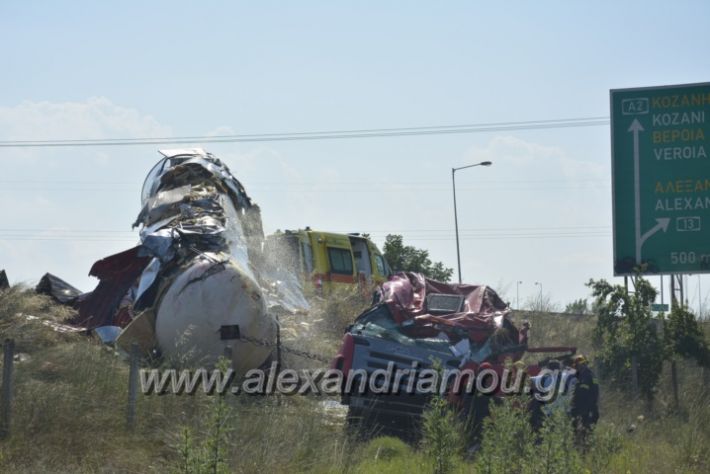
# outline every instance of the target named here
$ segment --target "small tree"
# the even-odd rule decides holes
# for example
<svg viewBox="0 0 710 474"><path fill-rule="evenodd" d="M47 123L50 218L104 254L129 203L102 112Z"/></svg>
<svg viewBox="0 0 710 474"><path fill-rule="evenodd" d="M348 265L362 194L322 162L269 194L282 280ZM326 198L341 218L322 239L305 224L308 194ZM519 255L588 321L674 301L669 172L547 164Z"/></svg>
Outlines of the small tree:
<svg viewBox="0 0 710 474"><path fill-rule="evenodd" d="M433 474L446 474L452 472L457 463L463 450L464 440L462 426L451 406L442 395L434 396L423 414L422 423L423 438L422 443L424 450L432 464Z"/></svg>
<svg viewBox="0 0 710 474"><path fill-rule="evenodd" d="M702 330L696 319L694 314L690 312L686 306L675 305L664 322L664 343L669 356L676 355L688 359L695 359L702 367L710 367L710 348L705 338Z"/></svg>
<svg viewBox="0 0 710 474"><path fill-rule="evenodd" d="M581 472L581 461L579 453L574 445L575 433L565 407L558 407L552 414L544 420L543 425L538 435L538 439L535 448L531 449L532 455L526 470L527 472L553 474L565 474Z"/></svg>
<svg viewBox="0 0 710 474"><path fill-rule="evenodd" d="M476 465L476 472L488 474L519 473L527 472L531 464L531 460L535 454L534 435L530 423L529 413L527 409L527 399L520 397L507 397L499 404L491 403L490 414L484 421L483 435L480 452Z"/></svg>
<svg viewBox="0 0 710 474"><path fill-rule="evenodd" d="M548 294L537 295L528 297L528 298L524 304L524 306L527 310L539 313L551 313L558 312L560 308L557 302L553 301L552 296Z"/></svg>
<svg viewBox="0 0 710 474"><path fill-rule="evenodd" d="M564 313L576 314L589 315L594 314L593 309L589 306L588 301L585 297L585 299L580 298L571 302L567 304L564 310Z"/></svg>
<svg viewBox="0 0 710 474"><path fill-rule="evenodd" d="M225 474L230 472L228 461L229 435L232 430L230 426L233 421L233 412L222 394L215 394L209 401L209 409L205 425L204 432L197 432L185 427L182 431L180 440L176 447L180 457L173 468L173 472L187 474ZM228 360L221 356L215 367L224 374L229 366Z"/></svg>
<svg viewBox="0 0 710 474"><path fill-rule="evenodd" d="M656 329L650 307L656 296L656 291L650 283L641 277L633 277L632 281L634 285L634 291L629 293L623 285L612 285L605 280L590 280L587 285L591 288L598 314L598 319L594 334L595 344L599 349L599 360L603 374L610 378L623 389L629 390L630 372L633 357L637 359L639 389L646 398L651 400L660 375L665 354L664 347Z"/></svg>
<svg viewBox="0 0 710 474"><path fill-rule="evenodd" d="M394 271L405 271L421 273L432 279L444 282L449 282L454 272L452 268L446 268L442 262L432 262L429 256L429 251L422 249L418 249L412 246L404 245L402 235L386 235L383 251L386 260Z"/></svg>

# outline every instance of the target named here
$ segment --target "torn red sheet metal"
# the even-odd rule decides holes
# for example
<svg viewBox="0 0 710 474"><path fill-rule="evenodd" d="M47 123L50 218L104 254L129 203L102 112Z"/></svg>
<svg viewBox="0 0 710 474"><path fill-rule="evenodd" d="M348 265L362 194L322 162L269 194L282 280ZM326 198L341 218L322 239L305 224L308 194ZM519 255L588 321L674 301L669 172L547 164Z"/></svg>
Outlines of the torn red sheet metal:
<svg viewBox="0 0 710 474"><path fill-rule="evenodd" d="M401 272L394 275L386 282L382 284L379 290L380 300L393 302L411 318L426 313L425 303L427 294L460 295L464 297L463 311L467 313L482 314L509 311L509 307L497 294L494 290L485 285L457 284L444 283L427 278L422 274L410 272Z"/></svg>
<svg viewBox="0 0 710 474"><path fill-rule="evenodd" d="M128 309L121 306L121 302L128 291L134 284L150 261L150 257L138 256L139 246L105 258L94 263L89 274L101 280L95 290L81 299L78 304L79 315L69 322L90 329L103 326L119 326L124 327L131 321L131 317L126 313Z"/></svg>
<svg viewBox="0 0 710 474"><path fill-rule="evenodd" d="M385 302L398 325L412 319L414 325L408 332L415 337L430 337L442 330L455 339L460 339L464 333L472 342L484 342L498 330L505 329L505 336L512 344L527 344L528 325L524 325L519 331L509 319L511 310L493 289L485 285L457 284L444 283L429 279L418 273L402 272L392 276L389 281L383 283L378 291L380 301ZM463 297L459 309L434 315L427 303L428 295L457 295Z"/></svg>

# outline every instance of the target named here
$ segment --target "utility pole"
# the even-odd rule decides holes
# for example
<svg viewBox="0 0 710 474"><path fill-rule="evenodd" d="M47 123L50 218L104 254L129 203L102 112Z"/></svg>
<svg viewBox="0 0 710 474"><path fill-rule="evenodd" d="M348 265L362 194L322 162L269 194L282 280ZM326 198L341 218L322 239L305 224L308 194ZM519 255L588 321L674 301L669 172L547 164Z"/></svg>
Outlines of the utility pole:
<svg viewBox="0 0 710 474"><path fill-rule="evenodd" d="M520 309L519 302L519 285L523 283L522 281L517 281L516 284L516 309L518 310Z"/></svg>
<svg viewBox="0 0 710 474"><path fill-rule="evenodd" d="M542 311L542 307L543 291L543 287L541 282L537 282L536 280L535 285L540 287L539 296L539 307L538 309L541 313Z"/></svg>

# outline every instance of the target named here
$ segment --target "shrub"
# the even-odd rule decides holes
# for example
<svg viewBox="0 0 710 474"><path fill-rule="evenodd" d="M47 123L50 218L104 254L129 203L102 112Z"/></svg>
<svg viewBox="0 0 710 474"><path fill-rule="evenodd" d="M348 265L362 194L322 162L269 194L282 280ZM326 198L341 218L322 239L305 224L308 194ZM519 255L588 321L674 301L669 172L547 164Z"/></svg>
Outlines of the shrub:
<svg viewBox="0 0 710 474"><path fill-rule="evenodd" d="M527 408L527 400L522 397L507 397L501 402L490 407L490 416L484 421L483 436L480 453L476 463L479 472L491 474L521 473L526 472L534 451L534 438Z"/></svg>
<svg viewBox="0 0 710 474"><path fill-rule="evenodd" d="M525 471L534 473L561 474L580 472L581 468L580 456L574 444L575 434L570 419L565 410L559 407L544 422L539 434L539 438L536 446L528 448L528 452L533 452L529 464Z"/></svg>
<svg viewBox="0 0 710 474"><path fill-rule="evenodd" d="M457 418L450 404L442 396L438 395L433 397L423 415L423 422L422 429L423 433L422 446L435 474L444 474L452 472L460 457L463 447L463 433L462 424Z"/></svg>
<svg viewBox="0 0 710 474"><path fill-rule="evenodd" d="M619 388L626 391L633 389L630 370L633 358L637 359L638 375L638 388L647 399L651 400L660 376L664 357L663 345L653 320L650 307L656 296L656 291L648 281L640 277L632 278L635 292L628 292L622 285L612 285L604 280L590 280L587 285L592 288L598 315L598 319L594 334L602 375L610 379Z"/></svg>

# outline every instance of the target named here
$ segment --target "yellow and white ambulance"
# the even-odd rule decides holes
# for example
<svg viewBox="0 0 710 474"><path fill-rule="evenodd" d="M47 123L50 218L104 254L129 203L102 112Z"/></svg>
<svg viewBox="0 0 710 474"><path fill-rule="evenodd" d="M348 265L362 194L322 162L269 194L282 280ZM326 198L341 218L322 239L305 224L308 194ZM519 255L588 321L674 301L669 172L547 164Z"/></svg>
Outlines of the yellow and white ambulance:
<svg viewBox="0 0 710 474"><path fill-rule="evenodd" d="M300 275L306 288L313 288L320 293L327 293L334 289L356 286L363 288L370 288L387 280L392 272L382 253L368 237L356 233L346 234L318 231L306 227L306 229L279 231L267 237L265 252L280 252L283 265L290 267L291 271Z"/></svg>

